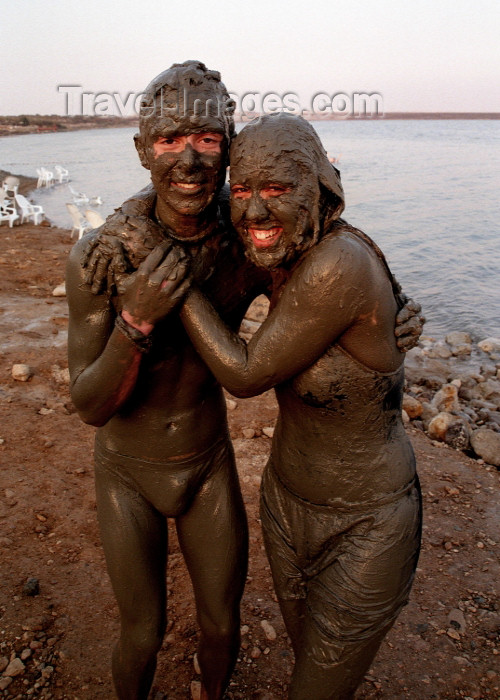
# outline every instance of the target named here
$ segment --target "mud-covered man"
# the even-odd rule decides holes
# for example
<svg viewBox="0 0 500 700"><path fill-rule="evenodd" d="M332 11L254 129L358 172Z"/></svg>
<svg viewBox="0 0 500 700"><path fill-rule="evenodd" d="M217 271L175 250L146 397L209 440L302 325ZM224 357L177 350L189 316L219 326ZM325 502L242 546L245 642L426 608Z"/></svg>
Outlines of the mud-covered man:
<svg viewBox="0 0 500 700"><path fill-rule="evenodd" d="M228 148L234 128L228 95L218 73L193 60L172 66L146 87L136 146L142 165L151 171L152 185L124 203L99 231L84 238L73 248L67 267L67 292L70 311L69 354L72 398L83 420L98 427L95 450L98 519L108 567L120 614L121 632L113 653L113 678L119 700L147 699L166 625L167 517L174 517L180 544L193 583L200 634L198 656L202 678L202 700L221 699L234 666L239 648L239 608L247 567L247 525L227 427L223 391L192 346L175 309L193 278L231 329L237 329L251 300L268 288L267 273L246 260L235 235L230 230L221 192L225 178ZM411 305L404 310L401 319L413 315ZM99 292L107 272L107 292ZM412 343L411 330L401 344ZM418 331L418 314L410 323ZM89 251L96 242L89 264Z"/></svg>

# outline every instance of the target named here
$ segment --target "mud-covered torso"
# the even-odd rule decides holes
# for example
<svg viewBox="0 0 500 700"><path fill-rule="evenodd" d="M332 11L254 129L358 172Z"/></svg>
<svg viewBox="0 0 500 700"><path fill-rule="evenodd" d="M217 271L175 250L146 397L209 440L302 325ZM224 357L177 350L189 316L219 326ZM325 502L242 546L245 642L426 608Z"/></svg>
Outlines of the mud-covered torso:
<svg viewBox="0 0 500 700"><path fill-rule="evenodd" d="M166 458L200 451L216 440L226 426L225 405L221 388L193 347L176 312L157 325L152 332L153 343L150 352L142 358L138 377L134 390L128 400L106 425L99 429L99 440L108 449L134 456L161 456ZM198 285L227 324L236 331L251 300L265 289L265 276L246 259L234 233L220 222L217 230L205 240L183 247L192 260L192 266ZM148 217L155 194L148 189L147 197L131 204L127 203L105 226L101 232L116 235L123 228L139 239L142 230L141 219L147 231ZM135 268L159 240L157 225L152 225L153 234L146 232L146 246L139 251L136 245L128 256ZM117 313L120 309L119 299L113 295L109 301ZM128 240L124 239L124 246L127 251Z"/></svg>
<svg viewBox="0 0 500 700"><path fill-rule="evenodd" d="M363 365L346 352L339 344L333 344L311 367L275 389L280 407L280 416L273 444L273 462L278 475L287 487L298 496L315 503L332 504L352 504L375 500L402 488L413 478L415 469L413 453L401 420L401 408L404 374L403 366L392 372L377 372Z"/></svg>

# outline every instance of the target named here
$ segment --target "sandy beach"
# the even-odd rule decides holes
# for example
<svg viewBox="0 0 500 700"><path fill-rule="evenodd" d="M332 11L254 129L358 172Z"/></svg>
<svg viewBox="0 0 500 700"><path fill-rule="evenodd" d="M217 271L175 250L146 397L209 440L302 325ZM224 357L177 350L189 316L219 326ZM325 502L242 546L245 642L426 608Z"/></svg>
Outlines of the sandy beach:
<svg viewBox="0 0 500 700"><path fill-rule="evenodd" d="M69 398L66 353L67 309L65 297L53 296L53 290L63 281L65 261L72 243L68 230L25 224L10 229L4 224L0 229L0 324L2 329L0 450L3 480L0 495L0 547L3 575L0 582L0 697L93 700L113 697L109 656L118 631L117 611L106 572L97 529L92 471L93 429L80 421ZM424 495L424 534L421 558L410 602L387 637L357 697L367 699L496 698L500 696L499 656L500 608L498 600L500 487L499 470L431 439L410 423L407 428L415 449ZM251 545L249 576L242 606L242 648L227 698L285 700L293 657L274 595L261 538L258 514L259 479L271 444L268 436L277 412L272 392L260 397L232 402L229 418L249 520ZM159 659L152 698L173 700L190 697L190 683L198 680L193 663L197 633L191 587L172 527L167 585L170 591L168 632ZM28 364L33 376L25 382L12 379L14 364Z"/></svg>

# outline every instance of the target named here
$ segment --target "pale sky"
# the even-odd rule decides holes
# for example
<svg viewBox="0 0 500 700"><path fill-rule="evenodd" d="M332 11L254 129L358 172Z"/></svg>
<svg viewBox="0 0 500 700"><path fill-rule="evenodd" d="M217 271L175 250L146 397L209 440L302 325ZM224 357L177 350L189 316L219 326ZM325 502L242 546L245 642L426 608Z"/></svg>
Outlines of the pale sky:
<svg viewBox="0 0 500 700"><path fill-rule="evenodd" d="M17 0L3 7L1 19L0 60L1 73L0 114L64 114L68 97L57 85L79 85L82 92L118 93L124 102L127 92L139 93L154 76L173 63L195 58L220 71L229 91L241 95L248 92L294 93L306 109L315 94L379 93L385 111L500 111L500 0L246 0L213 0L212 4L202 0L118 0Z"/></svg>

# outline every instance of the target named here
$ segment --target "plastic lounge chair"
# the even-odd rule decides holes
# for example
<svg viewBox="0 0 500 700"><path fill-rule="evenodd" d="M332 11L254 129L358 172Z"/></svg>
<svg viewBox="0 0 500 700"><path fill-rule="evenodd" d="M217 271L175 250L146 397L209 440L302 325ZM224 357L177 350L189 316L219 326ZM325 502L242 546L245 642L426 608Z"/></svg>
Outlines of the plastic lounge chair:
<svg viewBox="0 0 500 700"><path fill-rule="evenodd" d="M43 167L35 169L38 175L37 188L46 187L51 186L54 182L54 177L52 172Z"/></svg>
<svg viewBox="0 0 500 700"><path fill-rule="evenodd" d="M21 225L26 220L32 219L34 224L37 225L43 220L44 212L42 206L31 204L23 195L17 194L15 196L15 201L21 212Z"/></svg>
<svg viewBox="0 0 500 700"><path fill-rule="evenodd" d="M76 231L78 234L78 240L82 237L84 233L92 228L92 225L88 222L80 211L74 203L66 203L66 206L71 217L73 225L71 232L71 238Z"/></svg>
<svg viewBox="0 0 500 700"><path fill-rule="evenodd" d="M54 176L52 172L43 167L41 168L44 178L44 186L47 187L52 186L54 183Z"/></svg>
<svg viewBox="0 0 500 700"><path fill-rule="evenodd" d="M90 209L85 211L85 217L93 229L100 227L105 221L103 217L97 212Z"/></svg>
<svg viewBox="0 0 500 700"><path fill-rule="evenodd" d="M0 224L4 221L9 221L9 227L12 228L15 220L19 219L19 215L15 209L13 204L8 204L5 200L2 202L0 202Z"/></svg>
<svg viewBox="0 0 500 700"><path fill-rule="evenodd" d="M54 169L55 169L57 181L59 183L63 183L68 182L69 178L69 171L61 166L60 165L56 165Z"/></svg>
<svg viewBox="0 0 500 700"><path fill-rule="evenodd" d="M17 194L20 183L19 177L11 176L7 176L2 183L3 190L11 197L13 197Z"/></svg>
<svg viewBox="0 0 500 700"><path fill-rule="evenodd" d="M89 199L84 193L78 192L73 189L71 185L67 185L70 191L73 196L73 200L74 204L78 205L87 204L89 203Z"/></svg>

